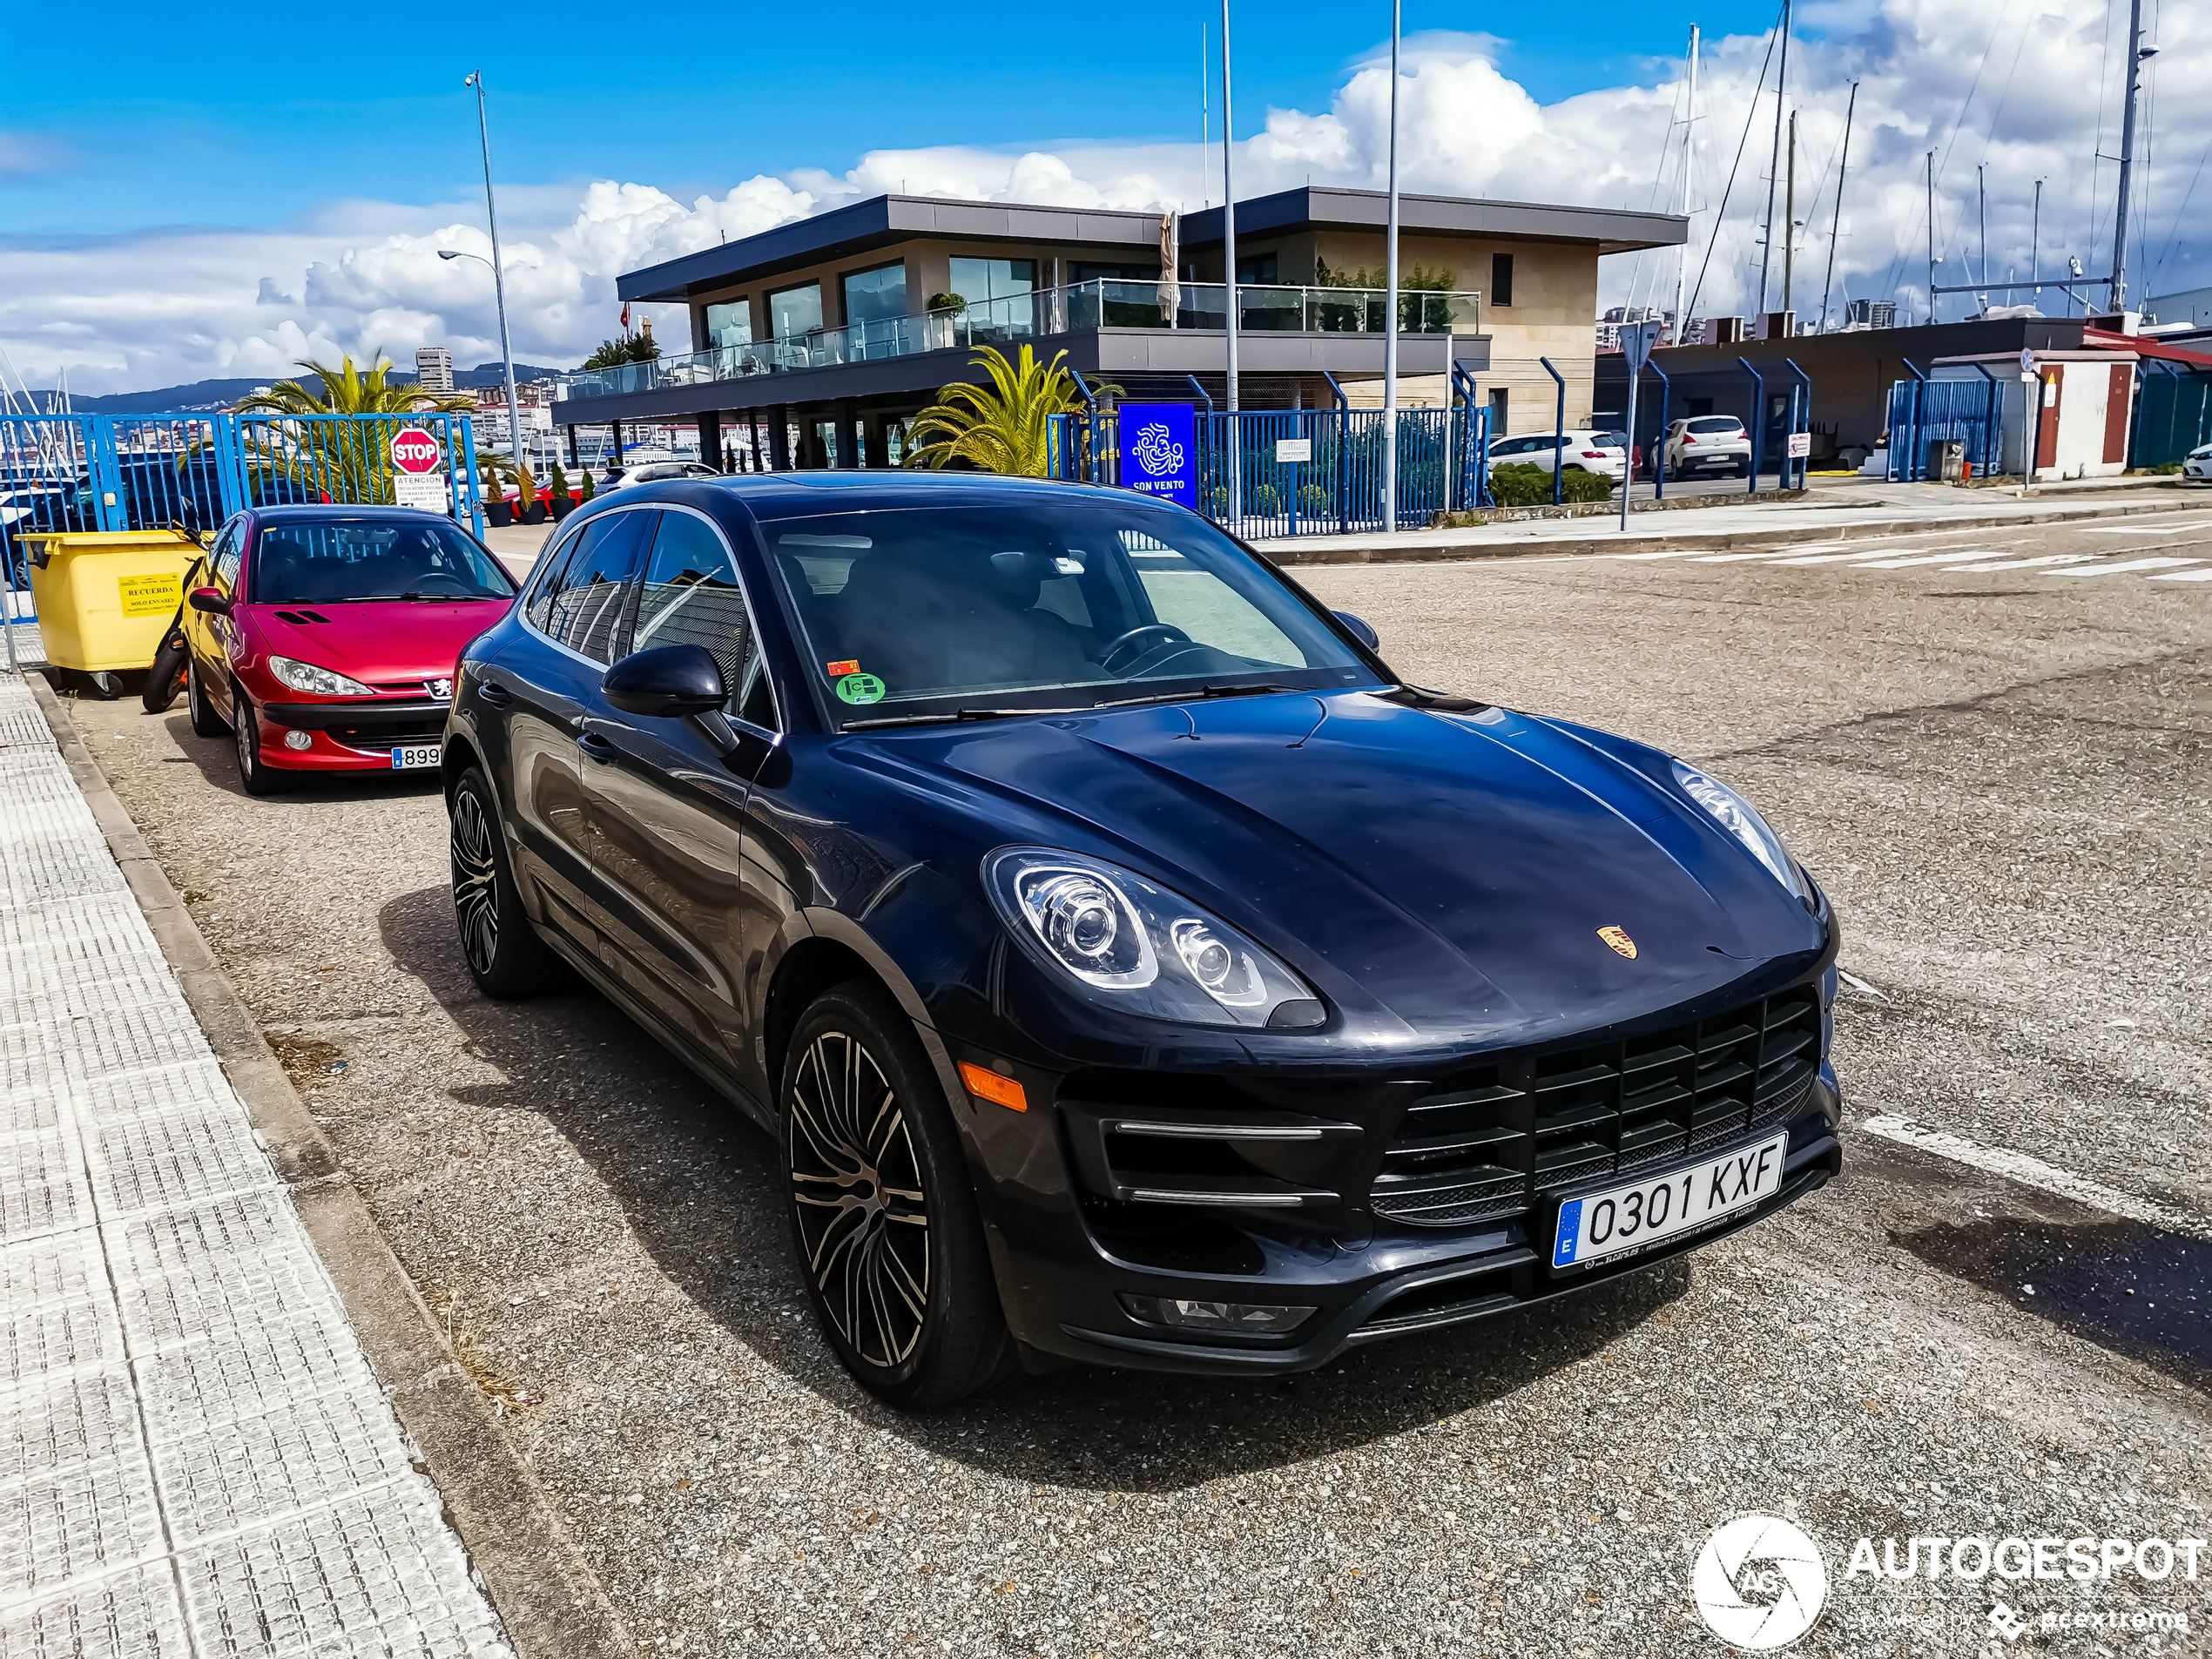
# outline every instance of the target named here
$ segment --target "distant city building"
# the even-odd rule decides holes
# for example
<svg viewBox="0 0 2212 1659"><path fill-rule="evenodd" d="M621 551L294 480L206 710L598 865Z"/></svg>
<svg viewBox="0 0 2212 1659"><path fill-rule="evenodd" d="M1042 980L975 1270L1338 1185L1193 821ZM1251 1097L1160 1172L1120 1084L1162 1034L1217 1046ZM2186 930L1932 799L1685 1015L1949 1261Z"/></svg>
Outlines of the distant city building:
<svg viewBox="0 0 2212 1659"><path fill-rule="evenodd" d="M417 381L425 391L450 394L455 388L453 363L449 351L443 347L425 346L417 349L415 356Z"/></svg>
<svg viewBox="0 0 2212 1659"><path fill-rule="evenodd" d="M1896 303L1892 301L1860 299L1849 301L1845 312L1845 326L1886 330L1896 326Z"/></svg>
<svg viewBox="0 0 2212 1659"><path fill-rule="evenodd" d="M1641 307L1616 307L1607 310L1596 325L1596 349L1617 351L1621 349L1620 329L1624 323L1635 323L1656 320L1662 323L1658 343L1663 345L1676 343L1673 338L1674 314L1660 307L1644 306Z"/></svg>

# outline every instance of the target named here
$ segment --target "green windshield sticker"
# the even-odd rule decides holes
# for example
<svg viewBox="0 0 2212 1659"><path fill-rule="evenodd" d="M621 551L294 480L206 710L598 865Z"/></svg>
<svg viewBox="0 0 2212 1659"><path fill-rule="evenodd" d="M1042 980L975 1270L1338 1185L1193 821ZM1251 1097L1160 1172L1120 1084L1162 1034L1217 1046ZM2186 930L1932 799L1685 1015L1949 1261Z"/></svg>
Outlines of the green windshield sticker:
<svg viewBox="0 0 2212 1659"><path fill-rule="evenodd" d="M873 704L882 699L886 693L885 683L879 678L870 674L856 672L846 675L835 682L834 689L839 698L849 704L859 705Z"/></svg>

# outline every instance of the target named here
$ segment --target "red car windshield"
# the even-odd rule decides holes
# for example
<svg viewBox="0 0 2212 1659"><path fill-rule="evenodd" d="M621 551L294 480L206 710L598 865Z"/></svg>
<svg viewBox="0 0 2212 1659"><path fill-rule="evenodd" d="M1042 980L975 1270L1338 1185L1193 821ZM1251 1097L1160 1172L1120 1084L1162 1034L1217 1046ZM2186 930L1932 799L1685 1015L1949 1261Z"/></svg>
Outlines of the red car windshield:
<svg viewBox="0 0 2212 1659"><path fill-rule="evenodd" d="M426 516L420 523L381 519L322 519L263 524L250 561L249 597L255 604L331 604L371 601L442 601L512 598L516 587L501 564L472 539L450 523Z"/></svg>

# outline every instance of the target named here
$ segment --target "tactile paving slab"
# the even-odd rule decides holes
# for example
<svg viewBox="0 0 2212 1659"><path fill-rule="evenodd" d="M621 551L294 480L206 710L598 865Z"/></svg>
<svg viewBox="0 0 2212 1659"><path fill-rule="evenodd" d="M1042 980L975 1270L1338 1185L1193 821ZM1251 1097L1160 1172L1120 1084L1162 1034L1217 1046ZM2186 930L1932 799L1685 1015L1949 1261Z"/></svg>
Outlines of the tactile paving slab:
<svg viewBox="0 0 2212 1659"><path fill-rule="evenodd" d="M210 1659L319 1655L455 1659L509 1655L496 1618L345 1317L342 1305L238 1098L212 1053L28 691L0 670L0 1659Z"/></svg>

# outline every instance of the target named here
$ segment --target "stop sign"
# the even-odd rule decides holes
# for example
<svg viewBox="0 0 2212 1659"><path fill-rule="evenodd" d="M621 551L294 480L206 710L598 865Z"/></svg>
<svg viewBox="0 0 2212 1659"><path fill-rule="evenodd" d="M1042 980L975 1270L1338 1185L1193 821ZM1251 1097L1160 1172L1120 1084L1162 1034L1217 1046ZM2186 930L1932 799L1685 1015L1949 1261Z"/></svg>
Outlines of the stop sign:
<svg viewBox="0 0 2212 1659"><path fill-rule="evenodd" d="M436 470L441 464L442 450L437 440L426 429L412 426L400 428L390 439L389 448L394 466L401 473L411 475L427 474Z"/></svg>

